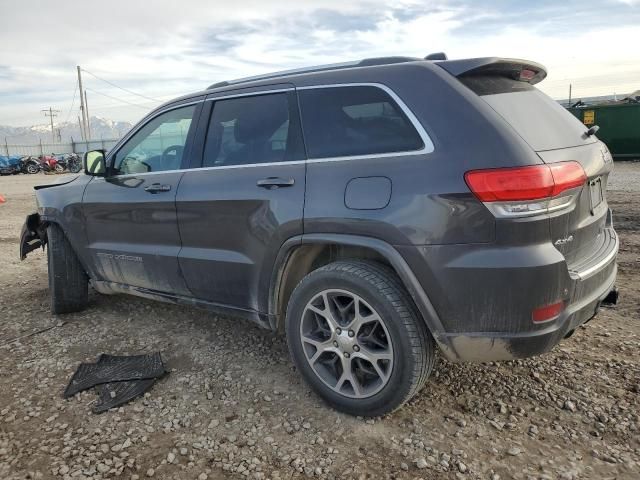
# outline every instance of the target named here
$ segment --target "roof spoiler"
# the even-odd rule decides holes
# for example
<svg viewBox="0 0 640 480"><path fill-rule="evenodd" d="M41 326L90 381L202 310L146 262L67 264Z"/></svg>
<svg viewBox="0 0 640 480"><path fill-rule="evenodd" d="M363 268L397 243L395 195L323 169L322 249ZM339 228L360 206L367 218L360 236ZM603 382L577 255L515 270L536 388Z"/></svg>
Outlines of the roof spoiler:
<svg viewBox="0 0 640 480"><path fill-rule="evenodd" d="M534 84L538 83L546 77L547 73L545 67L535 62L518 59L491 57L479 58L433 62L448 72L457 77L469 76L492 75L503 76Z"/></svg>

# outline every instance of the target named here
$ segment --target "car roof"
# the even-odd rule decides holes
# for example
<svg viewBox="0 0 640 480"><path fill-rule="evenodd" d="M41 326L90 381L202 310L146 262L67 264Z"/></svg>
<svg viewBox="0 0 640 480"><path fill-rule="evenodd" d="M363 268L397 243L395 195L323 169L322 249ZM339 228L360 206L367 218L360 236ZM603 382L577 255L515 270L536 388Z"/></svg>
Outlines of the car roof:
<svg viewBox="0 0 640 480"><path fill-rule="evenodd" d="M218 93L235 91L239 89L249 89L287 83L297 86L331 83L335 83L337 77L344 78L344 74L348 72L353 73L352 77L358 81L367 78L370 83L375 80L375 71L379 68L386 68L401 69L416 66L427 68L441 68L455 77L469 74L474 72L491 71L498 69L532 69L537 73L530 83L537 83L546 77L546 68L535 62L525 60L495 57L485 57L464 59L448 60L444 54L438 53L423 58L403 56L376 57L355 61L307 67L270 73L215 83L203 90L176 98L158 107L154 111L198 97Z"/></svg>
<svg viewBox="0 0 640 480"><path fill-rule="evenodd" d="M246 89L270 86L277 84L294 84L292 85L331 83L335 80L331 80L337 72L353 71L358 76L365 69L407 64L408 62L426 64L431 63L415 57L380 57L382 58L369 59L353 62L349 62L283 71L216 83L201 91L191 93L170 100L154 109L148 116L160 110L203 96L218 93L236 91L240 89Z"/></svg>

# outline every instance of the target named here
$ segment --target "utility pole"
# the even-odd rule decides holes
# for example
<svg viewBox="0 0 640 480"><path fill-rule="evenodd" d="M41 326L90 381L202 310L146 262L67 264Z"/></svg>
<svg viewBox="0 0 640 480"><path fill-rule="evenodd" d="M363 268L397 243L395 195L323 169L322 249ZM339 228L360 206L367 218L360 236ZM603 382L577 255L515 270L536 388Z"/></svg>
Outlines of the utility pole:
<svg viewBox="0 0 640 480"><path fill-rule="evenodd" d="M87 138L88 140L92 138L91 131L90 120L90 116L87 97L87 92L85 89L84 96L85 107L87 118Z"/></svg>
<svg viewBox="0 0 640 480"><path fill-rule="evenodd" d="M78 64L77 68L79 93L81 105L82 122L83 128L82 127L83 134L86 140L88 140L88 122L85 104L85 91L82 84L81 68Z"/></svg>
<svg viewBox="0 0 640 480"><path fill-rule="evenodd" d="M52 136L52 143L56 143L55 141L55 137L54 124L53 120L57 115L60 111L58 110L53 110L50 106L49 109L43 110L41 111L44 112L45 116L50 117L51 130Z"/></svg>
<svg viewBox="0 0 640 480"><path fill-rule="evenodd" d="M569 87L569 98L568 103L570 104L567 106L571 107L572 93L572 84L570 84Z"/></svg>
<svg viewBox="0 0 640 480"><path fill-rule="evenodd" d="M80 132L81 140L85 140L84 134L82 126L82 124L81 119L79 114L78 116L78 123Z"/></svg>

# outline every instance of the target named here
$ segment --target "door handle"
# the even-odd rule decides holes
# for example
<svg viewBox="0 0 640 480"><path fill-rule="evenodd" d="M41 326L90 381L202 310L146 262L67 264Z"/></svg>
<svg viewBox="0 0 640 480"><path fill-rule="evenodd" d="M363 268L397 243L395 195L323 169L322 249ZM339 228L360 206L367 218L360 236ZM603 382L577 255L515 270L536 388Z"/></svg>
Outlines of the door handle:
<svg viewBox="0 0 640 480"><path fill-rule="evenodd" d="M293 178L268 177L268 178L261 179L257 181L257 186L264 188L270 189L274 189L282 187L288 187L293 186L295 182Z"/></svg>
<svg viewBox="0 0 640 480"><path fill-rule="evenodd" d="M171 185L155 183L145 187L144 190L150 193L166 192L171 190Z"/></svg>

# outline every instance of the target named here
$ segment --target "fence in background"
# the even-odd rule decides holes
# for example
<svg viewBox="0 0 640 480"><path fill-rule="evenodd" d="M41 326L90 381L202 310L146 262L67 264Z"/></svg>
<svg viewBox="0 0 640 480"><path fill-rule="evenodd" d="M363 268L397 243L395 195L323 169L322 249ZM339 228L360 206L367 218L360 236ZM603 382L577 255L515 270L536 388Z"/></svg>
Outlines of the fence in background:
<svg viewBox="0 0 640 480"><path fill-rule="evenodd" d="M0 154L9 156L13 155L18 156L37 156L55 153L56 154L75 153L80 154L90 150L99 149L110 150L120 139L101 139L97 140L63 143L50 143L24 144L10 144L8 143L0 144Z"/></svg>

